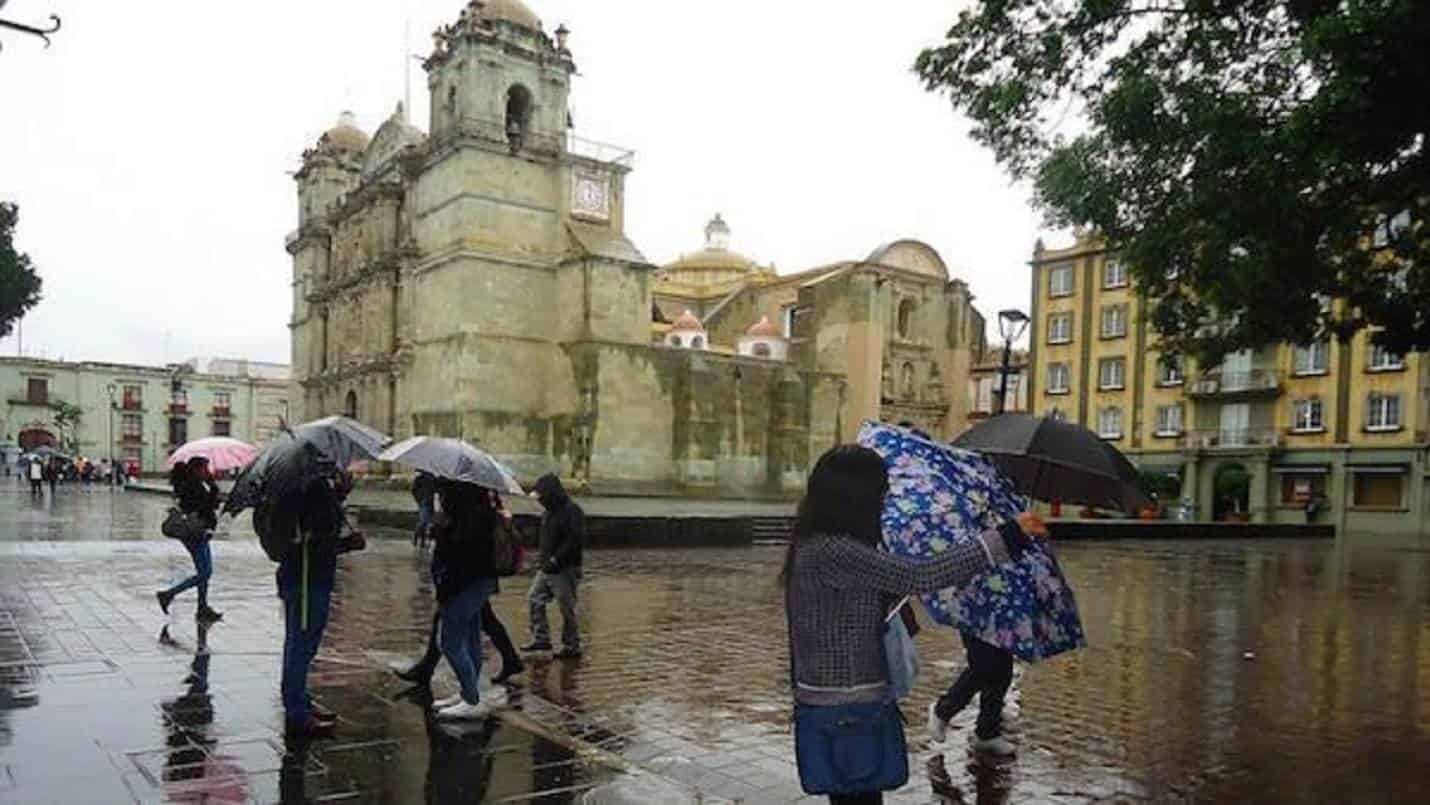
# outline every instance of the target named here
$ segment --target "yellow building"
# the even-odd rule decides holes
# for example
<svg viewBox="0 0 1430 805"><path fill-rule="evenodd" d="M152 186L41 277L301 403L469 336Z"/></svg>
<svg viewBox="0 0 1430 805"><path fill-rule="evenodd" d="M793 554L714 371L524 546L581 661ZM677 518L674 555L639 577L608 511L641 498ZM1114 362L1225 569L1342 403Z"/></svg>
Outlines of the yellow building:
<svg viewBox="0 0 1430 805"><path fill-rule="evenodd" d="M1096 238L1081 233L1071 247L1050 250L1038 242L1032 259L1029 404L1034 413L1072 420L1098 432L1144 469L1176 476L1200 520L1243 514L1255 522L1301 522L1309 500L1320 501L1319 522L1333 522L1341 533L1427 537L1430 489L1426 455L1430 417L1430 365L1423 354L1398 356L1372 346L1367 332L1344 344L1330 341L1301 346L1283 344L1231 354L1219 366L1204 368L1164 363L1148 318L1149 303L1136 291L1127 268Z"/></svg>

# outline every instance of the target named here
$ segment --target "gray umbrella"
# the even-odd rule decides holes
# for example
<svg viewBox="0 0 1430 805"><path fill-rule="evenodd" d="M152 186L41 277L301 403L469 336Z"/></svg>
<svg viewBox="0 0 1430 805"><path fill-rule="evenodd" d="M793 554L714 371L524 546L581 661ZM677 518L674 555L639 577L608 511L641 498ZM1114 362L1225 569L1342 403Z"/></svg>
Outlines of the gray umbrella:
<svg viewBox="0 0 1430 805"><path fill-rule="evenodd" d="M311 480L331 474L337 469L344 469L356 460L375 459L390 439L382 433L346 417L334 416L313 421L279 433L240 474L228 496L224 511L236 513L267 500L276 501L304 488Z"/></svg>
<svg viewBox="0 0 1430 805"><path fill-rule="evenodd" d="M505 493L520 495L525 494L509 469L485 451L457 439L422 436L416 436L393 445L378 456L379 460L397 462L442 478L468 483Z"/></svg>
<svg viewBox="0 0 1430 805"><path fill-rule="evenodd" d="M955 446L976 451L988 457L1014 480L1020 492L1038 500L1078 503L1132 512L1147 501L1137 484L1137 470L1120 451L1088 429L1070 423L1024 414L1000 414L968 430L954 442Z"/></svg>

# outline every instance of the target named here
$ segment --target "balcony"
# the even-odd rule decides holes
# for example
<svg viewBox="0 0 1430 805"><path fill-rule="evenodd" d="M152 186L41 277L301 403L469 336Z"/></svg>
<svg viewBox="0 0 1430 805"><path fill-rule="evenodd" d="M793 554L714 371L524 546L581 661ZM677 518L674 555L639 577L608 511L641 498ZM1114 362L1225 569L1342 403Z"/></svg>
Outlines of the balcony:
<svg viewBox="0 0 1430 805"><path fill-rule="evenodd" d="M141 444L143 439L142 434L128 433L120 434L120 443L126 445L134 445Z"/></svg>
<svg viewBox="0 0 1430 805"><path fill-rule="evenodd" d="M119 409L123 411L143 411L143 406L142 399L126 398L119 403Z"/></svg>
<svg viewBox="0 0 1430 805"><path fill-rule="evenodd" d="M6 401L13 406L31 406L49 408L53 402L58 402L57 399L48 394L32 394L25 395L11 396Z"/></svg>
<svg viewBox="0 0 1430 805"><path fill-rule="evenodd" d="M231 408L228 406L212 406L210 413L210 418L217 420L226 420L231 419Z"/></svg>
<svg viewBox="0 0 1430 805"><path fill-rule="evenodd" d="M167 413L171 416L179 416L181 417L190 415L187 403L174 402L167 405Z"/></svg>
<svg viewBox="0 0 1430 805"><path fill-rule="evenodd" d="M1181 442L1182 446L1193 449L1234 449L1278 447L1284 445L1284 434L1275 427L1247 427L1249 428L1203 429L1191 430L1184 433Z"/></svg>
<svg viewBox="0 0 1430 805"><path fill-rule="evenodd" d="M1225 372L1214 372L1192 383L1188 389L1188 396L1195 398L1213 398L1275 396L1281 392L1281 377L1275 369L1252 369L1247 371Z"/></svg>

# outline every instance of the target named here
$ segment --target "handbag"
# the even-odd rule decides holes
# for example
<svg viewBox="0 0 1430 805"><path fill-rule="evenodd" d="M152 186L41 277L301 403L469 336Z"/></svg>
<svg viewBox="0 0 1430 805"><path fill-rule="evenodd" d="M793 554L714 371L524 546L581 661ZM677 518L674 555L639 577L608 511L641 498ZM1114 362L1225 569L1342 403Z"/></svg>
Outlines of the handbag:
<svg viewBox="0 0 1430 805"><path fill-rule="evenodd" d="M891 694L895 700L906 698L914 687L920 668L918 653L904 615L908 600L907 596L885 619L883 635L883 644Z"/></svg>
<svg viewBox="0 0 1430 805"><path fill-rule="evenodd" d="M170 508L161 526L161 532L167 537L187 541L198 539L206 535L207 529L205 525L197 516L185 513L177 508Z"/></svg>
<svg viewBox="0 0 1430 805"><path fill-rule="evenodd" d="M890 790L903 786L909 779L908 755L901 714L893 701L825 706L795 704L795 737L797 764L802 787L805 793L813 795L838 795Z"/></svg>

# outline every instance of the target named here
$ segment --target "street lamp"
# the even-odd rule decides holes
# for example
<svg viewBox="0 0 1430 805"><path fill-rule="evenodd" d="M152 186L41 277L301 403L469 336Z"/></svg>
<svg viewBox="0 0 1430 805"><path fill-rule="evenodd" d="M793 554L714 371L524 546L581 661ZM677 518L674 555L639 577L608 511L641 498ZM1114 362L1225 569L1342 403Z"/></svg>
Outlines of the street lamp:
<svg viewBox="0 0 1430 805"><path fill-rule="evenodd" d="M117 475L117 468L113 448L114 444L113 433L113 421L116 404L115 396L116 392L116 387L114 383L109 383L106 387L109 402L107 432L108 433L107 454L109 458L110 474L109 481L112 485Z"/></svg>
<svg viewBox="0 0 1430 805"><path fill-rule="evenodd" d="M1030 321L1029 317L1018 309L1005 309L998 313L1000 336L1005 340L1000 371L1000 384L998 399L997 413L1001 414L1005 411L1008 386L1008 377L1011 372L1010 365L1011 351L1013 342L1022 336Z"/></svg>

